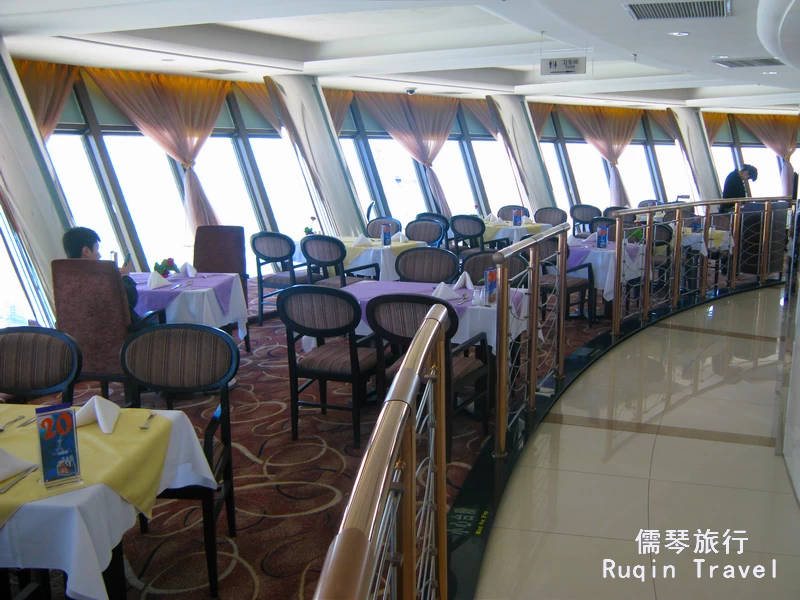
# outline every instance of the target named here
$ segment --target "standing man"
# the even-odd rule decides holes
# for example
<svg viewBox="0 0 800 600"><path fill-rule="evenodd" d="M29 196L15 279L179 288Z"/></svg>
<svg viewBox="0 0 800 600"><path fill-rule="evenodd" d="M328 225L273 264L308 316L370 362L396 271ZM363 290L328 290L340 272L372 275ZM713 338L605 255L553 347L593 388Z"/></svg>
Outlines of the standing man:
<svg viewBox="0 0 800 600"><path fill-rule="evenodd" d="M758 174L756 167L747 164L743 164L741 169L732 171L725 179L722 197L723 199L734 198L746 198L746 190L744 182L748 180L756 181ZM733 208L735 204L722 204L719 210L724 213L730 212Z"/></svg>
<svg viewBox="0 0 800 600"><path fill-rule="evenodd" d="M67 231L62 238L63 246L68 258L79 259L100 260L101 256L99 249L100 238L94 230L84 227L76 227ZM131 264L126 264L120 270L125 288L132 323L138 321L139 317L134 308L138 300L138 294L135 283L129 275L131 268Z"/></svg>

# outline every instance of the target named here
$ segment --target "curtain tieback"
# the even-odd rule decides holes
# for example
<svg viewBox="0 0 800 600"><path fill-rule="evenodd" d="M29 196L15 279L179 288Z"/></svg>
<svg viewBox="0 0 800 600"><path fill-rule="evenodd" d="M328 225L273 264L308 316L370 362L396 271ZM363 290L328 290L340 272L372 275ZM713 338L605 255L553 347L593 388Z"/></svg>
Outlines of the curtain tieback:
<svg viewBox="0 0 800 600"><path fill-rule="evenodd" d="M783 158L786 162L790 161L791 157L793 153L794 152L788 152Z"/></svg>
<svg viewBox="0 0 800 600"><path fill-rule="evenodd" d="M609 161L612 167L616 167L618 164L618 160L616 159L611 159L613 160Z"/></svg>
<svg viewBox="0 0 800 600"><path fill-rule="evenodd" d="M195 161L190 158L184 158L182 162L182 166L186 169L190 169L194 167L196 163L195 162Z"/></svg>

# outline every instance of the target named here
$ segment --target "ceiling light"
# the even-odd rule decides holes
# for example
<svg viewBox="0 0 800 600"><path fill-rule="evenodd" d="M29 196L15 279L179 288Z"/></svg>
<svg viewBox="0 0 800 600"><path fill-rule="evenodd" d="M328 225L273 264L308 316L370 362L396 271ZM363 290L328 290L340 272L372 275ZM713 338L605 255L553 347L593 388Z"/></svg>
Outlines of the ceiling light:
<svg viewBox="0 0 800 600"><path fill-rule="evenodd" d="M690 35L690 33L688 32L683 31L679 32L670 32L668 35L676 37L685 37Z"/></svg>
<svg viewBox="0 0 800 600"><path fill-rule="evenodd" d="M776 75L779 73L776 71L766 71L762 73L765 75Z"/></svg>
<svg viewBox="0 0 800 600"><path fill-rule="evenodd" d="M176 59L172 58L162 58L161 61L164 62L175 62Z"/></svg>
<svg viewBox="0 0 800 600"><path fill-rule="evenodd" d="M716 56L712 56L713 61L714 60L723 59L728 59L729 57L729 55L714 55Z"/></svg>

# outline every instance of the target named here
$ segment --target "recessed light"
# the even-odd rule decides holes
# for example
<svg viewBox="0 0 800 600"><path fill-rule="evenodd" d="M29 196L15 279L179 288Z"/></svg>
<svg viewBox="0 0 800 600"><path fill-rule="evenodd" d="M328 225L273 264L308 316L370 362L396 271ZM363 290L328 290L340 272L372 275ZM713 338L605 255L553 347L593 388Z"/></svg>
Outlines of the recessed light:
<svg viewBox="0 0 800 600"><path fill-rule="evenodd" d="M163 62L174 62L177 60L173 58L164 58L160 60Z"/></svg>
<svg viewBox="0 0 800 600"><path fill-rule="evenodd" d="M776 75L779 73L776 71L766 71L762 73L765 75Z"/></svg>
<svg viewBox="0 0 800 600"><path fill-rule="evenodd" d="M685 37L690 35L690 33L688 32L670 32L668 35L676 37Z"/></svg>
<svg viewBox="0 0 800 600"><path fill-rule="evenodd" d="M728 59L729 57L729 55L714 55L716 56L712 56L713 61L714 60L723 59Z"/></svg>

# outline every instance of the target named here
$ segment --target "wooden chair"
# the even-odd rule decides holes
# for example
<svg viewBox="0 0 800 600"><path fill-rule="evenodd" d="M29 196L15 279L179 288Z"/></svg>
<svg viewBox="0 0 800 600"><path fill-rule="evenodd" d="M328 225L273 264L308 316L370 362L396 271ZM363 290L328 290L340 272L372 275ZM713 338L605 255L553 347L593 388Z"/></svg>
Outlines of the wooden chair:
<svg viewBox="0 0 800 600"><path fill-rule="evenodd" d="M125 378L119 363L119 351L130 333L153 324L165 322L165 310L152 311L142 315L139 321L132 323L126 292L119 270L114 262L79 259L62 259L51 262L55 307L58 330L67 333L79 343L82 354L82 368L77 381L95 381L100 382L102 396L109 398L109 381L124 382Z"/></svg>
<svg viewBox="0 0 800 600"><path fill-rule="evenodd" d="M451 231L454 233L450 243L450 250L461 258L473 253L484 251L488 247L498 249L510 244L510 240L506 238L498 239L485 242L484 237L486 226L482 219L473 215L457 215L452 217L451 222Z"/></svg>
<svg viewBox="0 0 800 600"><path fill-rule="evenodd" d="M534 215L534 221L537 223L545 223L555 226L566 222L568 217L566 212L560 208L552 207L545 207L537 210Z"/></svg>
<svg viewBox="0 0 800 600"><path fill-rule="evenodd" d="M609 218L616 219L616 213L625 210L629 210L625 207L607 207L603 212L603 218ZM623 221L625 226L634 224L636 220L636 215L634 214L623 215Z"/></svg>
<svg viewBox="0 0 800 600"><path fill-rule="evenodd" d="M368 238L382 238L382 226L388 224L391 228L391 236L401 231L402 231L402 225L398 220L390 217L379 217L368 222L366 229Z"/></svg>
<svg viewBox="0 0 800 600"><path fill-rule="evenodd" d="M67 334L53 329L38 327L11 327L0 330L0 392L21 398L25 401L31 397L39 397L57 393L62 394L62 402L73 405L74 386L81 371L82 361L82 353L77 341Z"/></svg>
<svg viewBox="0 0 800 600"><path fill-rule="evenodd" d="M321 408L322 415L329 409L352 411L354 448L360 448L360 410L367 397L367 382L376 373L377 353L376 348L362 347L375 339L371 335L358 340L355 331L361 320L362 314L361 307L355 297L345 291L324 286L298 285L282 291L278 296L278 314L286 329L291 401L291 418L292 440L298 440L299 406L312 406ZM327 403L327 381L346 382L352 384L353 394L351 406L331 405ZM319 381L320 403L299 400L300 393L315 381ZM298 356L295 345L304 336L309 336L317 339L318 346L311 351ZM325 344L326 338L347 337L347 344ZM299 385L299 379L308 379L305 383Z"/></svg>
<svg viewBox="0 0 800 600"><path fill-rule="evenodd" d="M660 201L656 200L643 200L638 203L638 207L640 208L657 206L662 204Z"/></svg>
<svg viewBox="0 0 800 600"><path fill-rule="evenodd" d="M458 274L458 257L453 253L444 249L428 247L429 248L414 248L401 252L397 257L395 267L401 281L409 281L425 283L431 283L450 282L454 281Z"/></svg>
<svg viewBox="0 0 800 600"><path fill-rule="evenodd" d="M586 315L590 328L596 320L596 290L594 284L593 272L591 263L585 263L566 269L566 282L568 301L563 303L565 315L569 315L569 311L572 306L579 305L580 316ZM540 286L541 302L543 306L547 303L547 296L555 291L558 282L557 275L547 272L547 267L556 268L557 262L558 240L550 238L542 242L540 253L540 263L543 271L540 277ZM572 294L579 294L578 302L571 302ZM584 306L588 296L588 313L584 313ZM561 256L561 260L568 260L570 251L568 246L566 258ZM585 272L583 276L573 275L581 271ZM541 316L544 320L544 310Z"/></svg>
<svg viewBox="0 0 800 600"><path fill-rule="evenodd" d="M123 345L120 356L122 369L130 381L134 398L138 399L142 389L164 392L186 393L212 391L219 394L219 403L204 431L202 443L205 456L219 485L217 489L195 486L164 490L158 498L200 500L202 508L204 540L211 597L218 597L216 522L224 504L230 537L236 536L230 407L228 386L238 370L240 358L238 346L230 336L219 329L193 324L169 324L149 328L131 335ZM144 534L148 532L148 520L140 515L140 526Z"/></svg>
<svg viewBox="0 0 800 600"><path fill-rule="evenodd" d="M443 241L446 248L448 247L448 240L450 236L450 220L440 214L431 212L424 212L416 215L416 220L432 220L441 224L445 232Z"/></svg>
<svg viewBox="0 0 800 600"><path fill-rule="evenodd" d="M249 277L247 273L244 228L240 226L199 226L196 231L195 238L193 265L198 272L207 273L234 273L239 274L246 304L249 308L247 281ZM246 351L251 352L248 320L244 342ZM235 324L231 324L222 328L231 334Z"/></svg>
<svg viewBox="0 0 800 600"><path fill-rule="evenodd" d="M497 217L504 220L509 221L513 221L514 210L520 210L522 215L525 216L530 217L530 213L528 209L523 206L519 205L508 205L500 208L497 213Z"/></svg>
<svg viewBox="0 0 800 600"><path fill-rule="evenodd" d="M600 209L594 206L585 204L580 204L570 207L570 215L573 221L573 237L585 238L590 235L588 228L590 222L593 218L602 216Z"/></svg>
<svg viewBox="0 0 800 600"><path fill-rule="evenodd" d="M593 217L589 223L589 233L596 233L599 227L608 227L608 242L615 241L616 237L616 219L608 217Z"/></svg>
<svg viewBox="0 0 800 600"><path fill-rule="evenodd" d="M354 283L363 281L364 277L358 277L352 274L362 271L373 269L375 273L374 279L380 279L380 266L376 263L345 269L344 262L347 252L345 245L338 238L322 235L308 235L301 240L301 250L306 260L309 280L314 280L314 275L321 270L322 277L314 282L318 285L336 288L342 288ZM335 276L330 277L326 276L329 268L334 268Z"/></svg>
<svg viewBox="0 0 800 600"><path fill-rule="evenodd" d="M488 434L490 402L494 385L485 332L481 333L452 348L451 341L458 329L458 317L454 308L448 303L432 297L414 294L388 294L373 298L366 304L366 320L375 334L377 346L381 349L385 342L405 353L429 310L433 305L443 305L448 311L448 325L445 335L447 346L445 369L446 395L449 399L446 406L446 432L448 461L451 454L453 421L454 414L467 406L482 401L483 433ZM376 385L380 402L384 399L389 383L395 376L401 363L399 355L390 357L388 363L384 352L378 351L377 356L377 366ZM458 396L469 394L463 401L458 402ZM474 355L468 356L472 348Z"/></svg>
<svg viewBox="0 0 800 600"><path fill-rule="evenodd" d="M497 267L493 261L494 251L487 251L470 255L462 262L461 269L462 273L468 273L471 279L475 285L483 285L485 272L488 269ZM509 280L512 287L517 287L523 283L524 278L519 275L528 269L527 263L520 256L514 256L506 263L509 270Z"/></svg>
<svg viewBox="0 0 800 600"><path fill-rule="evenodd" d="M424 242L433 247L440 247L445 236L445 232L441 223L431 220L423 220L419 219L411 222L406 225L406 236L411 240Z"/></svg>
<svg viewBox="0 0 800 600"><path fill-rule="evenodd" d="M293 264L293 258L296 249L294 241L288 236L277 232L258 232L251 237L251 247L256 257L259 301L258 324L263 325L265 300L277 294L283 289L301 283L314 283L324 278L316 273L309 274L305 263L299 265ZM263 273L261 269L271 263L275 271L271 273ZM270 289L275 290L265 294L263 289Z"/></svg>

